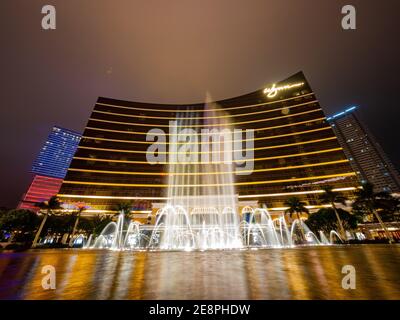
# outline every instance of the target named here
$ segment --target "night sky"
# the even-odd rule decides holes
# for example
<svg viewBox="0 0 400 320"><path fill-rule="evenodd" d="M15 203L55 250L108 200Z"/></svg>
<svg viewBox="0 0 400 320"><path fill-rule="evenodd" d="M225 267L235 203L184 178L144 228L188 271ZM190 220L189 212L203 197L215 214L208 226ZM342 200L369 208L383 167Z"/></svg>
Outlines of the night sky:
<svg viewBox="0 0 400 320"><path fill-rule="evenodd" d="M1 71L0 180L0 206L15 206L30 182L30 168L53 124L82 132L98 96L146 102L173 103L193 103L203 101L207 90L217 100L234 97L254 91L269 83L281 80L301 70L305 73L327 115L357 104L364 120L398 168L400 163L399 138L399 65L400 1L395 1L281 0L246 1L224 0L180 1L86 0L0 0ZM346 4L353 4L357 10L357 31L344 31L341 27L341 7ZM41 28L41 7L47 4L55 5L57 12L57 30L47 32Z"/></svg>

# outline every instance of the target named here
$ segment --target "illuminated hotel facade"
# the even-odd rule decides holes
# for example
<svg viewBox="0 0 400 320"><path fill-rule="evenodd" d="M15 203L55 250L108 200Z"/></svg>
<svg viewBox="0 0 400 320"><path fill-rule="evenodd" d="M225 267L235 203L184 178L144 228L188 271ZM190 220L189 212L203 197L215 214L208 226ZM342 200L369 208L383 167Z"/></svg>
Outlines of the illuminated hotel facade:
<svg viewBox="0 0 400 320"><path fill-rule="evenodd" d="M230 124L236 129L254 129L254 169L251 175L235 175L233 184L241 206L266 204L270 210L282 211L287 197L296 196L306 202L310 208L318 208L318 196L323 185L332 185L337 190L349 195L357 185L355 174L322 110L318 100L301 71L289 78L248 94L233 98L215 102L224 113ZM172 105L122 101L106 98L99 98L90 117L77 150L61 188L59 196L64 201L82 201L91 205L91 212L112 213L119 202L146 203L154 204L167 202L168 174L168 162L157 164L150 164L146 159L146 150L152 142L145 141L147 132L155 127L168 131L169 121L174 121L178 113L190 112L190 118L199 120L205 128L209 122L208 115L204 110L204 104ZM149 212L151 206L143 205L143 212ZM208 171L201 174L213 174Z"/></svg>

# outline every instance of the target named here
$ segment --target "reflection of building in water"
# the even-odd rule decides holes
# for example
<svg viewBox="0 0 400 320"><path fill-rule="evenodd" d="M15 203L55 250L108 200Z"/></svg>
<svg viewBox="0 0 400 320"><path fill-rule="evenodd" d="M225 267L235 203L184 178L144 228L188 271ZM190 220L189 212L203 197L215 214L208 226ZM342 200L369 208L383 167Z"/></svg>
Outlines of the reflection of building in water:
<svg viewBox="0 0 400 320"><path fill-rule="evenodd" d="M118 252L104 260L97 270L97 279L105 279L101 281L97 281L97 287L93 289L96 299L114 299L118 300L125 299L146 299L143 296L144 290L144 282L146 269L147 255L143 252L137 252L133 254L125 252Z"/></svg>
<svg viewBox="0 0 400 320"><path fill-rule="evenodd" d="M126 284L129 288L125 299L136 299L134 300L147 299L144 295L145 289L145 279L153 276L152 274L147 272L148 258L148 254L145 252L138 252L135 256L134 264L132 269L132 265L128 264L124 267L132 271L129 280Z"/></svg>
<svg viewBox="0 0 400 320"><path fill-rule="evenodd" d="M258 250L253 249L253 250L249 252L243 260L244 268L243 272L245 276L248 289L248 295L247 299L253 300L258 299L273 300L278 299L285 300L291 298L290 286L288 274L286 270L284 258L284 252L280 250L272 250L268 252L268 259L266 262L264 254ZM271 276L273 273L274 281L271 281ZM276 288L278 284L280 288Z"/></svg>
<svg viewBox="0 0 400 320"><path fill-rule="evenodd" d="M364 245L343 247L339 246L305 247L299 250L235 250L199 252L119 252L92 250L79 253L73 250L37 250L15 254L4 254L0 260L0 299L92 299L144 299L148 300L167 299L215 299L219 300L242 299L400 299L400 289L398 267L400 261L399 246ZM357 270L357 290L342 290L342 280L344 276L341 272L343 265L354 265ZM42 281L46 275L42 273L42 268L47 265L55 266L56 272L57 290L42 290Z"/></svg>
<svg viewBox="0 0 400 320"><path fill-rule="evenodd" d="M355 174L344 154L331 127L327 121L315 95L303 74L299 72L289 78L248 94L215 102L225 115L214 114L202 104L172 105L123 101L106 98L99 98L89 119L77 151L61 188L59 196L64 200L87 202L92 208L91 212L113 213L116 204L125 201L142 204L137 206L136 217L146 219L152 205L157 207L156 203L165 203L168 186L168 159L165 163L149 164L146 158L146 152L152 141L146 141L146 135L149 130L158 128L168 132L169 122L176 119L177 114L187 113L187 118L197 125L198 130L209 127L213 124L213 117L226 117L233 129L254 129L254 171L249 175L235 175L232 183L241 206L257 206L261 203L266 203L271 210L281 211L286 199L291 196L298 196L312 208L318 208L318 196L323 185L333 185L335 189L349 196L356 185ZM216 172L199 172L206 176L221 175ZM197 172L185 172L189 177Z"/></svg>
<svg viewBox="0 0 400 320"><path fill-rule="evenodd" d="M245 267L245 261L247 258L243 251L223 251L224 257L221 256L222 251L216 251L200 252L191 252L151 252L153 256L148 259L146 274L144 299L170 299L175 300L187 299L200 300L227 299L242 300L251 298L250 290ZM201 275L207 275L205 278Z"/></svg>

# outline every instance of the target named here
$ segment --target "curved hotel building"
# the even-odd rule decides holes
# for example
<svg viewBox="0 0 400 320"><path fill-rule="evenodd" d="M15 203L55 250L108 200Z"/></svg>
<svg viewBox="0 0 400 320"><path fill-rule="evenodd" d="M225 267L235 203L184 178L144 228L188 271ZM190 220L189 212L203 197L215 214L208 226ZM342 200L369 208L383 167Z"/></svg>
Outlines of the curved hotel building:
<svg viewBox="0 0 400 320"><path fill-rule="evenodd" d="M182 105L155 104L99 98L90 117L77 150L61 188L59 196L63 201L84 201L91 206L90 212L112 213L119 202L133 201L135 211L147 212L168 200L168 162L170 158L160 163L155 164L149 163L146 157L146 151L153 142L145 140L149 130L159 128L168 133L170 121L176 120L177 114L198 129L212 126L214 119L227 119L231 127L237 129L254 129L254 142L253 153L254 167L251 174L243 175L234 175L234 179L231 183L235 189L240 206L266 204L270 210L280 211L284 209L284 201L291 196L298 196L312 208L318 208L317 199L323 185L332 185L337 190L350 194L357 185L355 175L327 120L315 95L301 71L289 78L248 94L233 98L214 102L212 106L218 106L218 113L214 113L202 103ZM195 172L185 172L186 176L200 174ZM203 175L212 175L216 172L202 172Z"/></svg>

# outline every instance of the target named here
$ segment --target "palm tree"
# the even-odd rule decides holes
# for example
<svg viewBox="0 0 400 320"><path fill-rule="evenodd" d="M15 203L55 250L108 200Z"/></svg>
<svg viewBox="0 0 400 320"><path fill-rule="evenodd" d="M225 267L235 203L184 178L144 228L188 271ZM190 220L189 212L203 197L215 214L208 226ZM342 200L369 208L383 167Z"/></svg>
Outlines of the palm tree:
<svg viewBox="0 0 400 320"><path fill-rule="evenodd" d="M315 212L311 213L306 222L308 227L317 235L320 230L328 234L334 229L338 227L338 221L335 212L333 208L329 207L330 208L322 208ZM342 209L338 208L337 210L343 225L345 229L347 227L351 229L355 229L357 227L358 221L357 217L355 215L348 212Z"/></svg>
<svg viewBox="0 0 400 320"><path fill-rule="evenodd" d="M106 226L107 225L112 221L112 218L106 215L98 215L91 219L92 226L90 232L96 237L100 234Z"/></svg>
<svg viewBox="0 0 400 320"><path fill-rule="evenodd" d="M83 211L87 209L89 207L83 202L78 202L73 204L77 211L76 212L76 218L75 222L71 236L69 244L70 248L71 247L73 246L73 242L74 238L76 232L80 217Z"/></svg>
<svg viewBox="0 0 400 320"><path fill-rule="evenodd" d="M52 214L54 209L55 210L59 209L61 208L61 204L57 196L53 196L47 201L45 201L37 204L36 206L40 208L44 213L44 217L36 234L34 240L32 244L32 248L36 247L41 233L44 226L47 220L48 216Z"/></svg>
<svg viewBox="0 0 400 320"><path fill-rule="evenodd" d="M115 214L119 215L121 213L127 216L129 215L131 211L132 205L130 202L120 202L122 203L118 203L117 207L116 205L117 213Z"/></svg>
<svg viewBox="0 0 400 320"><path fill-rule="evenodd" d="M319 197L321 204L330 204L332 207L335 213L339 226L341 235L343 240L347 242L347 237L341 220L336 206L336 203L346 205L346 200L348 199L337 192L333 191L333 187L328 185L322 187L323 193Z"/></svg>
<svg viewBox="0 0 400 320"><path fill-rule="evenodd" d="M362 186L356 193L356 198L352 205L353 210L360 211L365 214L374 215L378 221L385 233L385 234L391 244L393 241L393 237L389 232L386 226L382 220L378 211L378 209L386 208L392 208L394 203L396 202L396 199L387 192L374 192L374 187L372 183L366 182Z"/></svg>
<svg viewBox="0 0 400 320"><path fill-rule="evenodd" d="M285 206L289 207L285 210L285 214L289 214L290 218L292 218L293 214L296 214L297 218L299 222L300 230L304 241L306 239L303 228L301 224L301 214L304 213L309 214L309 210L306 208L306 204L296 197L289 197L285 202Z"/></svg>

